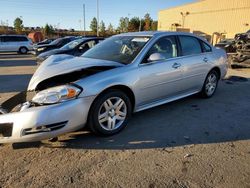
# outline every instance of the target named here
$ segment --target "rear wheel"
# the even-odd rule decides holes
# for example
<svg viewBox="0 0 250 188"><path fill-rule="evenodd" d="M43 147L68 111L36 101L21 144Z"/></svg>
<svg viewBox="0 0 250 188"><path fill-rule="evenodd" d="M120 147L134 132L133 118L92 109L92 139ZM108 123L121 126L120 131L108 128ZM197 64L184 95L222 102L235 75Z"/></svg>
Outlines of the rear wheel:
<svg viewBox="0 0 250 188"><path fill-rule="evenodd" d="M22 47L19 49L19 53L22 54L27 54L28 50L26 47Z"/></svg>
<svg viewBox="0 0 250 188"><path fill-rule="evenodd" d="M96 99L93 104L90 110L89 117L88 127L95 133L99 134L100 135L113 135L119 132L124 128L126 127L128 120L131 115L131 103L129 98L122 92L118 90L111 90L107 92L106 92Z"/></svg>
<svg viewBox="0 0 250 188"><path fill-rule="evenodd" d="M205 81L204 84L203 88L201 92L202 96L206 98L209 98L213 96L217 88L219 79L219 74L216 72L218 71L212 70L207 76Z"/></svg>

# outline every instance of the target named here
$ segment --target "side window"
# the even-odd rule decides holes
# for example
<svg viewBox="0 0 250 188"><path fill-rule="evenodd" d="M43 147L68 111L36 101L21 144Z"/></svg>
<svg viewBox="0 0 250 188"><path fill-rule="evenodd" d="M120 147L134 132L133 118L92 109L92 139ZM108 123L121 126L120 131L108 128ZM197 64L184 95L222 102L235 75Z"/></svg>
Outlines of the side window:
<svg viewBox="0 0 250 188"><path fill-rule="evenodd" d="M89 42L86 42L82 44L79 48L80 51L84 52L90 49L90 47ZM90 40L90 42L91 42L91 41Z"/></svg>
<svg viewBox="0 0 250 188"><path fill-rule="evenodd" d="M197 38L189 36L179 36L180 44L181 44L182 54L184 56L198 54L202 53L202 51L200 43Z"/></svg>
<svg viewBox="0 0 250 188"><path fill-rule="evenodd" d="M210 46L206 43L202 41L201 41L203 48L203 52L211 52L212 50Z"/></svg>
<svg viewBox="0 0 250 188"><path fill-rule="evenodd" d="M12 42L19 42L20 41L20 37L15 36L11 36L13 37L10 37L9 41Z"/></svg>
<svg viewBox="0 0 250 188"><path fill-rule="evenodd" d="M153 54L157 53L164 57L164 59L168 59L172 58L177 57L178 53L177 52L177 44L174 36L168 36L170 37L165 37L158 40L148 52L145 58L144 59L143 63L147 63L148 62L148 58Z"/></svg>
<svg viewBox="0 0 250 188"><path fill-rule="evenodd" d="M63 46L64 45L72 41L69 39L62 39L59 43L59 45Z"/></svg>
<svg viewBox="0 0 250 188"><path fill-rule="evenodd" d="M90 41L88 43L89 48L93 48L96 44L96 41L94 40Z"/></svg>
<svg viewBox="0 0 250 188"><path fill-rule="evenodd" d="M12 42L11 37L7 36L5 38L4 36L4 41L7 42Z"/></svg>
<svg viewBox="0 0 250 188"><path fill-rule="evenodd" d="M29 40L25 37L18 37L18 41L23 41L21 42L25 41L27 41Z"/></svg>
<svg viewBox="0 0 250 188"><path fill-rule="evenodd" d="M22 41L22 37L14 37L15 41L17 42L21 42Z"/></svg>

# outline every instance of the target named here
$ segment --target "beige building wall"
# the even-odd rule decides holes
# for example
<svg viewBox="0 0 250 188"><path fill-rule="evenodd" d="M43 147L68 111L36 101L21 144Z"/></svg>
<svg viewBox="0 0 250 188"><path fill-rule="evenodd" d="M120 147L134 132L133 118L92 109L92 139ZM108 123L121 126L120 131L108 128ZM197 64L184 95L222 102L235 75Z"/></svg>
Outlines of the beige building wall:
<svg viewBox="0 0 250 188"><path fill-rule="evenodd" d="M213 32L224 33L226 38L233 38L236 33L240 33L245 32L250 29L250 0L199 0L199 1L181 6L176 7L164 10L161 10L158 14L158 30L175 30L175 27L172 26L172 24L177 23L182 25L183 20L181 12L185 13L189 11L189 15L186 16L184 26L185 28L189 28L191 32L196 31L200 31L212 36Z"/></svg>

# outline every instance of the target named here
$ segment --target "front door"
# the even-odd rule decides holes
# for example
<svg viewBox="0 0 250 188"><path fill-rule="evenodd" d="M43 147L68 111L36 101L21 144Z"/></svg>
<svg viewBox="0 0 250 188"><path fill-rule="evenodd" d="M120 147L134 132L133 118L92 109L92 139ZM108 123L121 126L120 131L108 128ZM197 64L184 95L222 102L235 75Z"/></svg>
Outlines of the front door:
<svg viewBox="0 0 250 188"><path fill-rule="evenodd" d="M181 85L182 79L182 69L181 62L178 57L177 45L175 36L169 36L160 39L155 43L146 56L143 61L138 70L139 78L138 83L138 87L137 85L139 96L137 102L138 106L143 106L143 105L159 101L165 99L170 98L180 93L182 89ZM150 62L150 58L152 54L157 55L161 55L162 59L155 61Z"/></svg>

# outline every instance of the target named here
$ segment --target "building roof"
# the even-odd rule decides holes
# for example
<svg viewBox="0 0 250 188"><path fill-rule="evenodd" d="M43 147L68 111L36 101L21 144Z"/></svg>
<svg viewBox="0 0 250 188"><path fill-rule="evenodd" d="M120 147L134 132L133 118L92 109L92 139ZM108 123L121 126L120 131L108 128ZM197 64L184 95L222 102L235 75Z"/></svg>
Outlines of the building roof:
<svg viewBox="0 0 250 188"><path fill-rule="evenodd" d="M187 6L188 5L195 4L205 1L209 1L207 0L195 0L194 2L186 3L176 6L170 7L160 10L160 12L163 11L170 9L178 8Z"/></svg>

